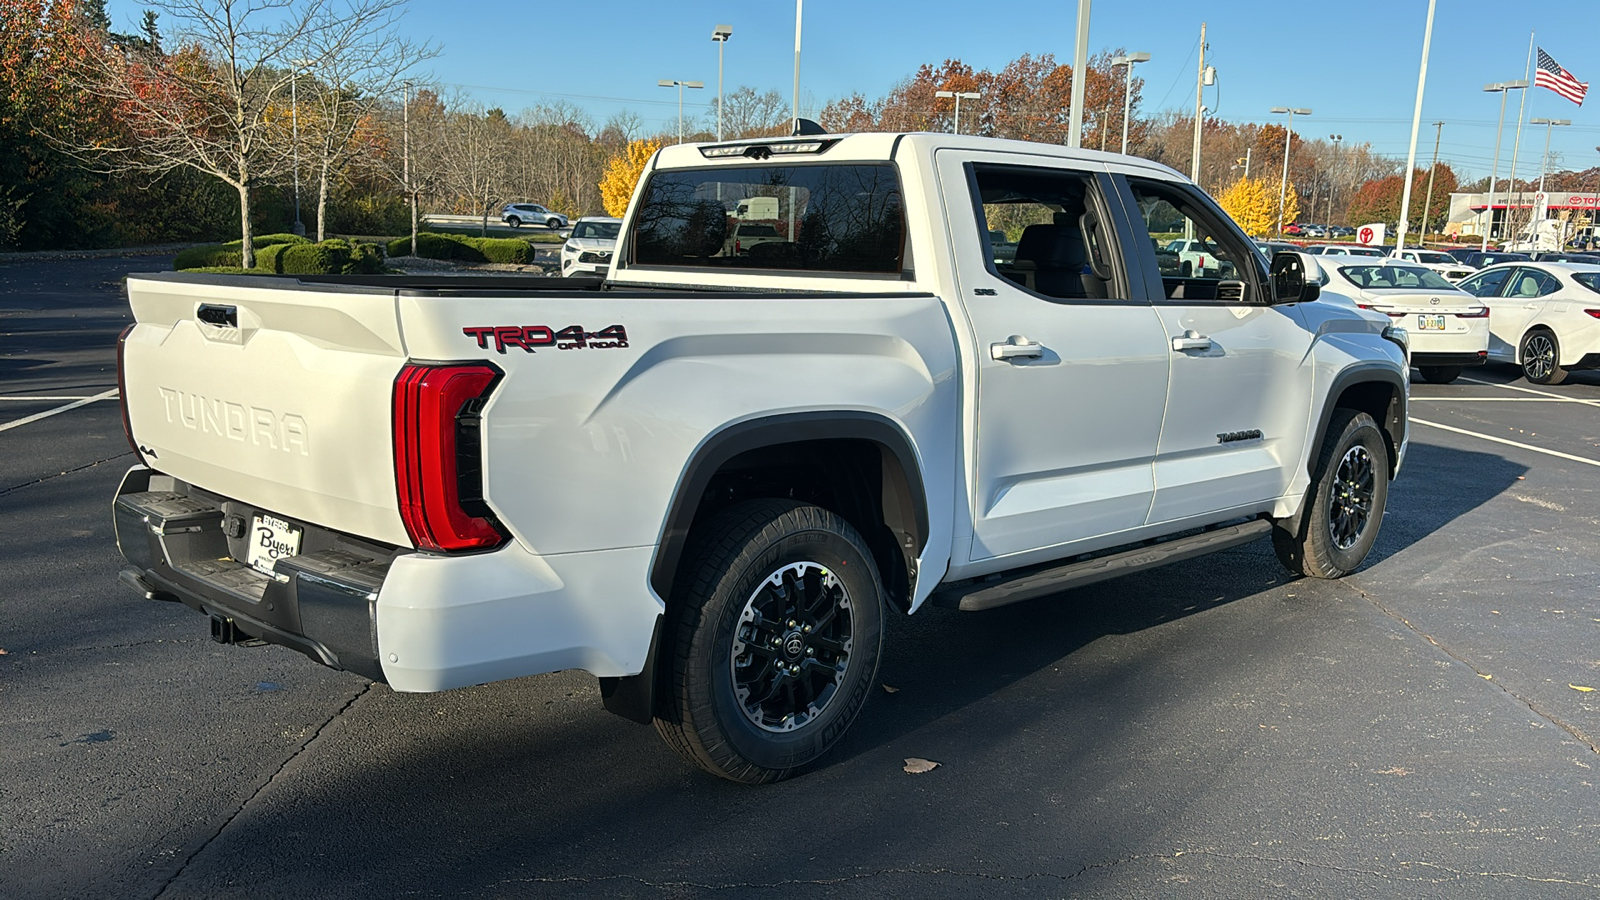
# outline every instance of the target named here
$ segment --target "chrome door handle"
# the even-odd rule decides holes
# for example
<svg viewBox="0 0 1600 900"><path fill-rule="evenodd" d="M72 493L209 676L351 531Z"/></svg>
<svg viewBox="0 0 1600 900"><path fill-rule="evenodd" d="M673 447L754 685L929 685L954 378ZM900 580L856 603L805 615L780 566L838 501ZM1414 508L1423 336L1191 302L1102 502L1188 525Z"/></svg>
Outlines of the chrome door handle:
<svg viewBox="0 0 1600 900"><path fill-rule="evenodd" d="M996 360L1010 360L1022 358L1037 358L1041 356L1043 349L1041 344L1031 341L1021 335L1012 335L1004 342L990 344L991 357Z"/></svg>
<svg viewBox="0 0 1600 900"><path fill-rule="evenodd" d="M1171 338L1171 346L1174 351L1203 350L1210 350L1213 344L1209 336L1202 335L1192 330L1188 330L1183 335Z"/></svg>

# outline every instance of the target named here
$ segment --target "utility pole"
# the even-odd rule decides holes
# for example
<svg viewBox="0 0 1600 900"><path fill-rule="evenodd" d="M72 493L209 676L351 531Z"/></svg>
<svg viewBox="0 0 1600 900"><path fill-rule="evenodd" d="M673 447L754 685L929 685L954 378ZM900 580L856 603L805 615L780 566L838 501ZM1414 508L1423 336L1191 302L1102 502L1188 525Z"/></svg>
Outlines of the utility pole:
<svg viewBox="0 0 1600 900"><path fill-rule="evenodd" d="M1087 79L1088 52L1087 48L1090 20L1091 0L1078 0L1076 42L1073 65L1067 146L1073 149L1081 148L1083 120L1083 109Z"/></svg>
<svg viewBox="0 0 1600 900"><path fill-rule="evenodd" d="M1333 145L1333 164L1330 168L1330 178L1327 213L1325 224L1331 226L1332 222L1332 216L1331 212L1337 184L1337 171L1340 158L1340 146L1343 139L1342 134L1330 134L1330 140Z"/></svg>
<svg viewBox="0 0 1600 900"><path fill-rule="evenodd" d="M1421 232L1421 239L1425 242L1430 214L1435 175L1442 132L1443 120L1433 123L1436 127L1436 142L1432 162L1430 166L1428 188L1422 215Z"/></svg>
<svg viewBox="0 0 1600 900"><path fill-rule="evenodd" d="M1205 70L1206 32L1206 23L1202 21L1199 48L1199 63L1197 73L1197 84L1191 170L1191 180L1198 184L1200 176L1201 140L1203 113L1203 91Z"/></svg>

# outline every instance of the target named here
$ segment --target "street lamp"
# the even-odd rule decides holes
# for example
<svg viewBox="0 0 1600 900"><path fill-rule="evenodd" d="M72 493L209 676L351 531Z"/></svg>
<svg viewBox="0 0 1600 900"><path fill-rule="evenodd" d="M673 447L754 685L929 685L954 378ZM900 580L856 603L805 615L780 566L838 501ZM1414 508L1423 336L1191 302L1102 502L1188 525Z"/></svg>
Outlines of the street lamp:
<svg viewBox="0 0 1600 900"><path fill-rule="evenodd" d="M1128 137L1130 106L1132 69L1134 64L1145 62L1151 60L1151 55L1147 52L1137 52L1122 56L1117 56L1112 58L1111 62L1112 66L1121 65L1125 66L1125 85L1124 112L1122 124L1122 134L1121 153L1126 156L1128 148Z"/></svg>
<svg viewBox="0 0 1600 900"><path fill-rule="evenodd" d="M1287 114L1288 120L1285 141L1284 158L1280 188L1280 198L1277 231L1281 236L1283 230L1286 196L1287 173L1290 149L1293 133L1292 126L1294 114L1309 116L1313 110L1305 108L1273 107L1270 112L1274 114Z"/></svg>
<svg viewBox="0 0 1600 900"><path fill-rule="evenodd" d="M1533 125L1544 124L1548 127L1543 155L1541 163L1541 174L1539 186L1539 193L1545 192L1545 180L1548 163L1548 151L1551 133L1553 126L1567 126L1571 124L1570 120L1563 119L1531 118L1528 123Z"/></svg>
<svg viewBox="0 0 1600 900"><path fill-rule="evenodd" d="M731 36L732 30L730 25L716 25L711 39L719 44L718 55L718 87L717 110L717 141L723 141L723 52L727 41Z"/></svg>
<svg viewBox="0 0 1600 900"><path fill-rule="evenodd" d="M1333 203L1333 198L1337 185L1337 167L1339 160L1340 145L1343 139L1342 134L1330 134L1329 138L1333 145L1334 157L1330 175L1330 185L1326 221L1326 226L1331 226L1332 218L1331 211Z"/></svg>
<svg viewBox="0 0 1600 900"><path fill-rule="evenodd" d="M975 100L981 96L976 92L955 92L944 90L939 90L934 94L938 98L954 98L955 102L954 119L954 133L959 135L959 119L960 103L962 99Z"/></svg>
<svg viewBox="0 0 1600 900"><path fill-rule="evenodd" d="M1494 83L1483 86L1484 92L1496 92L1501 94L1501 100L1489 192L1486 208L1488 220L1483 232L1480 250L1486 252L1489 238L1494 228L1494 213L1493 208L1498 170L1498 163L1507 93L1512 90L1525 89L1528 85L1527 80L1515 80L1506 82Z"/></svg>
<svg viewBox="0 0 1600 900"><path fill-rule="evenodd" d="M683 139L683 88L702 89L704 86L703 82L697 81L667 80L658 80L658 87L678 87L678 143L681 144Z"/></svg>
<svg viewBox="0 0 1600 900"><path fill-rule="evenodd" d="M292 148L294 172L293 182L294 186L295 219L291 231L298 236L304 236L306 229L301 217L299 169L298 150L299 146L297 85L298 75L302 68L309 66L312 61L304 59L290 60L293 67L291 78L292 110Z"/></svg>

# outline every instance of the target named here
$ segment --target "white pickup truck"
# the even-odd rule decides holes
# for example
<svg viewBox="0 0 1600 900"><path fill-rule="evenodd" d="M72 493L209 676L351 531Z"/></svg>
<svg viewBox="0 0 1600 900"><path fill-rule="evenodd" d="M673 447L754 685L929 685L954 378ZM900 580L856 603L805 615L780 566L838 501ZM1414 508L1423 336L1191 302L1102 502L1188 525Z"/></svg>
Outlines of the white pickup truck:
<svg viewBox="0 0 1600 900"><path fill-rule="evenodd" d="M127 281L136 324L121 337L119 367L129 439L139 454L113 504L125 583L149 598L179 600L207 615L219 642L273 642L402 691L435 691L577 667L598 676L608 709L655 726L685 758L727 779L770 782L811 764L844 734L873 690L886 628L926 604L984 610L1268 536L1291 571L1333 578L1357 569L1373 544L1407 443L1407 334L1348 303L1321 302L1302 255L1265 256L1202 191L1168 167L1112 154L936 133L773 138L663 148L642 176L605 279L138 275ZM721 253L737 199L774 194L791 235L771 252L734 257ZM1161 271L1146 223L1179 221L1215 249L1221 265L1185 276ZM991 234L1021 227L1014 257L995 259Z"/></svg>

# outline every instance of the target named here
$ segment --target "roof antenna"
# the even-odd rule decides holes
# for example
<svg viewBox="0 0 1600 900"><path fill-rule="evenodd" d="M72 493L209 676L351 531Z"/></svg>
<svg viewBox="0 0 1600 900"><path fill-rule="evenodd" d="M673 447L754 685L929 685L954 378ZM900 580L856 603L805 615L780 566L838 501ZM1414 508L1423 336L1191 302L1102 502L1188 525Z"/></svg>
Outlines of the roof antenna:
<svg viewBox="0 0 1600 900"><path fill-rule="evenodd" d="M828 133L824 128L814 121L806 118L795 118L792 136L802 136L823 135Z"/></svg>

